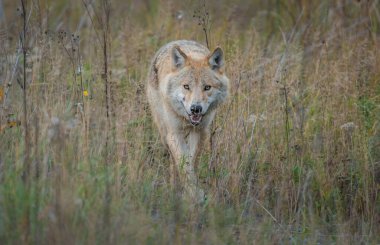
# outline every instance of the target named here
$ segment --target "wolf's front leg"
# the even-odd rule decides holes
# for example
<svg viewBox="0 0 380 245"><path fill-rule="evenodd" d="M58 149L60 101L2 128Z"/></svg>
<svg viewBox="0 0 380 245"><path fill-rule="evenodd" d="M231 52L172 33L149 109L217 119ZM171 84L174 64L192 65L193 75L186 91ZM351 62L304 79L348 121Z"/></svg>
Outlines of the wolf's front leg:
<svg viewBox="0 0 380 245"><path fill-rule="evenodd" d="M194 169L195 164L200 151L203 145L204 139L203 134L202 134L198 131L192 131L188 136L187 140L187 144L189 148L189 155L190 163L193 169ZM200 202L203 202L205 199L205 194L202 188L200 188L198 179L195 174L195 171L194 174L194 187L195 185L196 189L194 192Z"/></svg>
<svg viewBox="0 0 380 245"><path fill-rule="evenodd" d="M167 134L167 143L169 147L171 153L173 157L177 168L180 174L181 180L184 184L185 190L190 196L194 198L198 201L203 201L204 195L204 191L197 188L197 179L194 168L195 155L198 149L192 145L190 147L186 143L184 134L172 133ZM192 139L189 138L189 142L195 143L195 146L197 146L198 142L196 138Z"/></svg>

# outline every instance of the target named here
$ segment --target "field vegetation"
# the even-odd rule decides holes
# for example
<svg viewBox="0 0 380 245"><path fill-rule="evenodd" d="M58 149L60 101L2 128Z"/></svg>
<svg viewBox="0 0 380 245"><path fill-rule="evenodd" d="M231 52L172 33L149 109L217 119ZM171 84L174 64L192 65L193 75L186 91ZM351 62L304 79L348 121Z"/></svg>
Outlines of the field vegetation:
<svg viewBox="0 0 380 245"><path fill-rule="evenodd" d="M212 0L206 1L142 0L0 0L0 244L380 244L380 0L314 0ZM150 60L159 47L170 41L179 39L197 40L212 50L219 45L225 51L226 71L231 83L229 101L219 110L213 126L210 144L200 156L197 173L207 194L207 201L201 205L185 200L171 183L171 162L169 154L160 142L158 132L153 124L145 94L145 82Z"/></svg>

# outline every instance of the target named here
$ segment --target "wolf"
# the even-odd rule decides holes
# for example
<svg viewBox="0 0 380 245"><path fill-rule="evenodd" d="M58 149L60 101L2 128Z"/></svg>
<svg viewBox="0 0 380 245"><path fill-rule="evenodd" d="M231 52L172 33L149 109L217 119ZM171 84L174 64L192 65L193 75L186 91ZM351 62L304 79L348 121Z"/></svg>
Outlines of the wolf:
<svg viewBox="0 0 380 245"><path fill-rule="evenodd" d="M215 116L217 107L228 99L229 89L229 81L224 71L224 57L222 49L218 47L211 53L208 48L194 41L184 40L178 40L169 43L160 48L155 55L151 63L148 75L146 90L147 97L155 124L158 128L163 144L168 148L174 162L176 173L179 173L180 180L183 184L185 192L191 197L201 201L205 198L203 189L199 188L194 166L199 153L210 134L210 126Z"/></svg>

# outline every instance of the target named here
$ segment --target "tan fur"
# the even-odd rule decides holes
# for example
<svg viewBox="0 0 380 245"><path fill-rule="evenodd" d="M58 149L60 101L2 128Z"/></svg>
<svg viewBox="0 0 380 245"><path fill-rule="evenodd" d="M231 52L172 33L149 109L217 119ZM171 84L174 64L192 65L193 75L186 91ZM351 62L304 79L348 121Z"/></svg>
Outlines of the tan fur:
<svg viewBox="0 0 380 245"><path fill-rule="evenodd" d="M203 191L197 185L197 180L194 168L195 161L201 149L201 147L210 132L210 126L215 114L215 109L227 99L229 82L223 71L223 52L219 47L212 53L205 47L200 44L193 41L180 40L169 43L162 47L156 54L152 62L148 76L147 87L147 95L154 121L158 128L161 136L162 141L168 148L174 160L177 169L180 174L180 179L184 184L187 194L199 200L203 200L204 196ZM191 105L198 105L202 108L201 121L191 112ZM186 89L186 84L189 89Z"/></svg>

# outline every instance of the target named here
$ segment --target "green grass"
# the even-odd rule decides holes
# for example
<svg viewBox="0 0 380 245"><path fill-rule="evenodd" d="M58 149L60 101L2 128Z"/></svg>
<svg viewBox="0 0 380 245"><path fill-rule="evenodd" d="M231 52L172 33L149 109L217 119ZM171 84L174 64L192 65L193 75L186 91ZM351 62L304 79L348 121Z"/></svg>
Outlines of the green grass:
<svg viewBox="0 0 380 245"><path fill-rule="evenodd" d="M204 205L197 205L183 198L172 182L172 164L153 123L145 96L145 80L151 58L160 46L174 39L193 39L205 44L204 32L193 15L200 3L196 1L111 1L109 59L112 115L108 124L106 116L102 46L97 37L102 31L95 14L102 18L101 1L94 1L91 21L81 1L61 1L39 0L28 3L29 22L27 67L28 121L30 136L30 161L25 162L25 124L23 120L22 89L17 81L23 82L22 55L15 67L19 36L22 31L22 21L17 11L18 1L3 3L5 17L0 22L0 90L9 92L0 99L0 244L316 244L376 244L380 242L380 201L379 197L380 177L380 58L378 2L322 1L207 1L206 7L211 17L211 49L221 45L226 56L226 72L231 82L230 98L218 112L214 127L213 145L200 156L197 173L208 198ZM79 43L72 45L71 32L80 35ZM89 95L82 99L80 78ZM22 178L26 165L30 166L29 179ZM73 74L75 68L82 65L82 73ZM66 37L58 37L59 30L67 31ZM184 16L178 20L178 11Z"/></svg>

